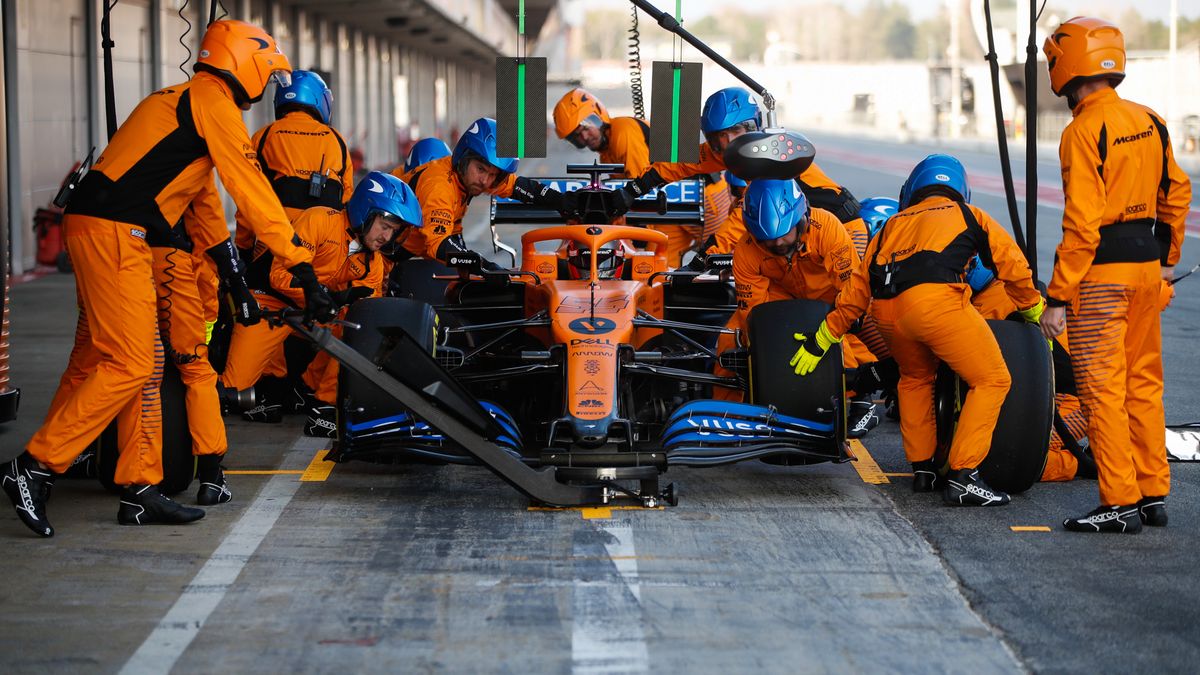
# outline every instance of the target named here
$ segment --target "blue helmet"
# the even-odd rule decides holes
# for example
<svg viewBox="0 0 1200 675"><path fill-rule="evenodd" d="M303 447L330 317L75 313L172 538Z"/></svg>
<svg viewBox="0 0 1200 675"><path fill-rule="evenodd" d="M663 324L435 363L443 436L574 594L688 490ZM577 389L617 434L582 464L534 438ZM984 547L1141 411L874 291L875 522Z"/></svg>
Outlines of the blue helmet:
<svg viewBox="0 0 1200 675"><path fill-rule="evenodd" d="M406 173L430 161L451 155L451 150L445 142L437 138L429 137L416 142L412 147L403 167Z"/></svg>
<svg viewBox="0 0 1200 675"><path fill-rule="evenodd" d="M744 197L744 220L747 231L758 241L768 241L784 236L796 226L806 221L810 211L808 201L795 180L776 180L764 179L751 181Z"/></svg>
<svg viewBox="0 0 1200 675"><path fill-rule="evenodd" d="M476 157L496 168L503 174L511 174L516 172L520 160L516 158L499 157L497 153L497 129L495 119L484 117L475 120L465 133L459 139L454 148L452 155L452 162L455 167L459 167L464 160L471 157Z"/></svg>
<svg viewBox="0 0 1200 675"><path fill-rule="evenodd" d="M352 233L362 234L364 226L378 213L409 226L420 227L422 222L422 213L417 198L411 188L398 178L388 173L372 171L358 183L346 207Z"/></svg>
<svg viewBox="0 0 1200 675"><path fill-rule="evenodd" d="M322 78L317 73L304 70L293 70L291 76L291 84L286 87L276 87L274 102L277 120L280 116L279 112L280 108L290 104L303 106L312 110L323 124L329 124L331 119L333 101L331 92Z"/></svg>
<svg viewBox="0 0 1200 675"><path fill-rule="evenodd" d="M724 177L729 186L733 188L747 188L747 182L734 174L727 169L724 173Z"/></svg>
<svg viewBox="0 0 1200 675"><path fill-rule="evenodd" d="M756 96L742 87L730 87L716 91L706 99L701 115L701 129L704 134L709 134L733 127L744 122L753 121L756 129L762 129L762 115L758 107L758 101Z"/></svg>
<svg viewBox="0 0 1200 675"><path fill-rule="evenodd" d="M869 238L873 238L883 226L886 221L899 210L899 202L895 199L883 197L876 197L862 201L858 216L863 219L868 229Z"/></svg>
<svg viewBox="0 0 1200 675"><path fill-rule="evenodd" d="M983 265L978 255L974 255L968 262L965 273L965 281L971 287L973 292L978 293L987 287L995 278L994 272Z"/></svg>
<svg viewBox="0 0 1200 675"><path fill-rule="evenodd" d="M901 188L899 199L900 210L906 209L912 205L914 196L924 189L933 186L941 186L949 188L957 193L964 202L970 203L970 191L965 169L959 160L952 156L941 154L931 154L916 165Z"/></svg>

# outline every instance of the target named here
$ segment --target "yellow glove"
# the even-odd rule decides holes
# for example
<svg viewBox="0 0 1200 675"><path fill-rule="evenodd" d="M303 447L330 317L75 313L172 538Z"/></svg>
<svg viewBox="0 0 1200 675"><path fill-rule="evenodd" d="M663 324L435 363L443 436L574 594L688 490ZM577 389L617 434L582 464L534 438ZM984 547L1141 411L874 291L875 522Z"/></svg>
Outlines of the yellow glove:
<svg viewBox="0 0 1200 675"><path fill-rule="evenodd" d="M1017 311L1025 321L1031 324L1038 324L1046 306L1045 300L1039 297L1039 301L1034 306Z"/></svg>
<svg viewBox="0 0 1200 675"><path fill-rule="evenodd" d="M814 334L794 333L794 338L801 343L796 352L790 361L790 366L794 368L795 375L806 376L816 368L827 351L833 344L841 342L841 338L835 338L829 331L824 320Z"/></svg>

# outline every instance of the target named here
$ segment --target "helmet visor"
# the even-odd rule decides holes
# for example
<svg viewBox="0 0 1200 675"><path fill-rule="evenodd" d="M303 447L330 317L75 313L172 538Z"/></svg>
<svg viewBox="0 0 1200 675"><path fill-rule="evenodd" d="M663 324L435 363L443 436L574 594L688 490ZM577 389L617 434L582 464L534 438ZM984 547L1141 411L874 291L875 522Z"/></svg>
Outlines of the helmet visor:
<svg viewBox="0 0 1200 675"><path fill-rule="evenodd" d="M292 78L289 70L278 70L272 71L268 79L273 82L279 87L283 88L290 87L292 83Z"/></svg>
<svg viewBox="0 0 1200 675"><path fill-rule="evenodd" d="M597 114L591 114L584 118L570 134L566 138L571 144L578 148L583 149L588 147L587 142L583 139L582 135L585 131L589 131L599 129L603 126L603 121Z"/></svg>

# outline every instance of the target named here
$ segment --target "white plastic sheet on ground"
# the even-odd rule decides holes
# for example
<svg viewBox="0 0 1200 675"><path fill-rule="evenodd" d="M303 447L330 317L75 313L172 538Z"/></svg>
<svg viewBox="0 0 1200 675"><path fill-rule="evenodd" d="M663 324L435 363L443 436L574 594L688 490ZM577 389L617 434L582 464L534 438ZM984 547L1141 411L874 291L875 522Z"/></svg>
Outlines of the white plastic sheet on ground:
<svg viewBox="0 0 1200 675"><path fill-rule="evenodd" d="M1200 461L1200 428L1194 429L1178 429L1166 428L1166 442L1168 459L1172 461Z"/></svg>

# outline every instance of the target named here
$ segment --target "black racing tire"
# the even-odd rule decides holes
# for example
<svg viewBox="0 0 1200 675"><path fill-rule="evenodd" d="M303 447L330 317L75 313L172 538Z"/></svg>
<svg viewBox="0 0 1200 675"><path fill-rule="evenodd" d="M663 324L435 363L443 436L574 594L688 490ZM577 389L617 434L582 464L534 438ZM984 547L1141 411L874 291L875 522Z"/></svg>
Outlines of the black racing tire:
<svg viewBox="0 0 1200 675"><path fill-rule="evenodd" d="M356 351L377 363L380 349L385 339L380 329L401 328L424 348L433 353L437 341L438 315L428 303L405 298L377 298L361 300L351 307L345 320L359 325L360 329L346 329L342 340ZM354 449L344 447L340 440L347 437L343 431L347 422L375 419L400 413L403 409L398 403L371 383L345 368L339 370L338 393L339 408L338 412L339 438L335 455L341 457Z"/></svg>
<svg viewBox="0 0 1200 675"><path fill-rule="evenodd" d="M988 455L979 467L982 479L992 488L1012 494L1024 492L1040 480L1046 462L1054 413L1054 372L1052 359L1044 338L1037 327L1022 322L1002 320L988 320L1010 373L1012 384L1000 411ZM965 397L967 388L960 378L945 376L940 370L935 389L935 408L938 427L939 449L935 458L940 467L946 467L949 440L953 438L953 426L947 431L946 424L955 424L961 403L954 400L956 396ZM954 410L952 415L945 414L947 409Z"/></svg>
<svg viewBox="0 0 1200 675"><path fill-rule="evenodd" d="M832 404L836 400L845 401L845 388L841 344L832 346L815 370L805 377L798 377L787 363L799 346L793 334L815 332L831 307L819 301L797 299L770 302L754 307L749 314L748 327L750 346L749 369L750 373L749 400L758 405L773 405L783 414L821 422L833 422L834 410L839 411L843 417L838 428L845 429L845 406Z"/></svg>
<svg viewBox="0 0 1200 675"><path fill-rule="evenodd" d="M177 494L187 489L194 479L196 466L192 450L193 445L186 410L186 388L182 381L178 370L172 362L165 363L160 393L161 405L163 481L159 484L159 491L166 495ZM94 444L97 454L98 479L109 491L118 492L121 488L114 483L114 478L119 451L116 420L105 429Z"/></svg>
<svg viewBox="0 0 1200 675"><path fill-rule="evenodd" d="M64 250L59 252L56 257L56 267L59 273L73 273L73 266L68 253Z"/></svg>
<svg viewBox="0 0 1200 675"><path fill-rule="evenodd" d="M457 271L437 261L423 258L415 258L395 264L390 275L391 287L398 289L396 297L409 299L433 305L445 304L446 291L450 281L432 278L436 276L457 275Z"/></svg>

